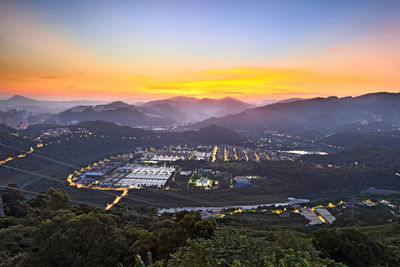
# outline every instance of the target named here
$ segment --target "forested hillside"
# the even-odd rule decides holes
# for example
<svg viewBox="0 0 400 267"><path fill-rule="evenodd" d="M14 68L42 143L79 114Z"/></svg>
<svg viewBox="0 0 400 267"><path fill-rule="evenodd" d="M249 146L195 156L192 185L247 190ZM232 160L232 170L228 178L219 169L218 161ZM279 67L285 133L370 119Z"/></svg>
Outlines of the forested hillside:
<svg viewBox="0 0 400 267"><path fill-rule="evenodd" d="M139 207L133 210L124 206L118 206L110 213L89 206L85 204L71 203L68 196L59 191L52 189L26 202L18 188L3 190L2 195L6 217L0 219L0 266L347 266L396 266L400 264L399 236L385 233L399 233L400 226L398 222L370 227L348 227L344 228L328 227L290 230L272 225L260 230L250 227L237 225L233 228L214 219L202 219L199 213L180 212L173 216L166 214L159 216L153 208Z"/></svg>

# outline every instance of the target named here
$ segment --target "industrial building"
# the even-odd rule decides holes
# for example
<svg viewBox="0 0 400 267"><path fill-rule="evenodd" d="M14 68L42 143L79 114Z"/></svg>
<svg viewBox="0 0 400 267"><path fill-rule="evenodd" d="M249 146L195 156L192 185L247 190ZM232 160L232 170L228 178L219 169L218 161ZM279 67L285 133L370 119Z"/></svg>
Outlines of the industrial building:
<svg viewBox="0 0 400 267"><path fill-rule="evenodd" d="M251 184L250 179L249 179L245 176L238 176L234 178L235 183L234 186L235 187L237 187L249 185Z"/></svg>
<svg viewBox="0 0 400 267"><path fill-rule="evenodd" d="M135 188L147 186L160 187L164 186L168 179L172 176L175 171L175 168L169 167L155 167L136 165L131 165L130 167L125 167L124 171L129 168L129 172L121 179L114 186L121 187L130 187Z"/></svg>
<svg viewBox="0 0 400 267"><path fill-rule="evenodd" d="M160 161L171 161L184 160L185 158L185 156L181 155L155 155L150 159L153 161L159 162Z"/></svg>
<svg viewBox="0 0 400 267"><path fill-rule="evenodd" d="M300 214L310 221L308 224L311 225L322 224L323 222L320 217L317 216L314 212L314 211L308 208L301 208L300 210Z"/></svg>
<svg viewBox="0 0 400 267"><path fill-rule="evenodd" d="M326 208L321 207L317 207L316 209L315 207L315 211L320 215L329 223L333 223L336 219Z"/></svg>

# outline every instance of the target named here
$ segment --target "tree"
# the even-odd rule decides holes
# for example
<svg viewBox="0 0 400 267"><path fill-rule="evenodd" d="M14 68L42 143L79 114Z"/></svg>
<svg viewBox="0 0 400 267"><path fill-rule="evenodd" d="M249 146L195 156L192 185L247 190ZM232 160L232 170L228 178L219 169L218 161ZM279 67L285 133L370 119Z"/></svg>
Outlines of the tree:
<svg viewBox="0 0 400 267"><path fill-rule="evenodd" d="M6 216L23 217L27 215L30 209L29 204L25 203L25 199L22 195L18 185L14 184L9 184L10 185L7 185L11 188L7 188L2 191L2 195L4 210ZM13 188L15 189L10 189Z"/></svg>
<svg viewBox="0 0 400 267"><path fill-rule="evenodd" d="M50 199L48 205L54 210L64 209L68 209L71 208L70 199L70 198L67 194L63 194L62 192L58 190L50 187L47 194Z"/></svg>
<svg viewBox="0 0 400 267"><path fill-rule="evenodd" d="M324 257L353 266L375 266L380 265L399 266L400 262L395 257L386 247L379 243L370 239L365 235L353 229L344 229L342 230L333 229L329 230L322 230L313 234L315 247L321 251Z"/></svg>
<svg viewBox="0 0 400 267"><path fill-rule="evenodd" d="M38 249L37 253L32 254L30 259L28 259L28 264L34 266L115 266L127 256L127 251L126 242L117 229L114 216L102 213L90 213L77 216L69 212L65 213L46 220L41 223L35 237L35 241Z"/></svg>

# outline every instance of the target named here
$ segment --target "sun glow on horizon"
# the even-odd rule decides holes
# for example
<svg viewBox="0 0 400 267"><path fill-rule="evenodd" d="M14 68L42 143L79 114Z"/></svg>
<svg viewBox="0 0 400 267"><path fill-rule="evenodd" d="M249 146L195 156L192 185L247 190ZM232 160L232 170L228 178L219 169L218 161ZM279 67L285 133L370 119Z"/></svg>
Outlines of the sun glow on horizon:
<svg viewBox="0 0 400 267"><path fill-rule="evenodd" d="M156 1L150 1L142 6L134 3L120 3L99 5L97 12L93 13L91 7L84 4L74 4L61 9L56 5L40 1L35 6L23 1L19 3L0 3L0 33L2 37L0 57L0 97L17 94L46 99L153 99L180 96L215 98L229 96L248 101L301 97L362 95L366 93L382 91L400 92L400 78L398 74L400 67L400 37L396 32L400 25L400 5L392 8L360 6L354 4L344 13L339 5L324 3L314 4L317 9L330 10L326 17L318 15L312 19L306 11L294 18L287 6L278 4L268 8L277 12L266 19L262 11L268 7L261 2L258 10L241 2L248 10L226 8L227 2L181 6L187 14L170 9L163 9L167 4ZM354 18L354 14L364 14L372 17L367 21L362 17ZM243 17L242 24L232 18L232 14ZM145 17L146 12L154 11L158 17ZM334 22L339 15L346 23ZM215 24L204 23L205 16ZM137 13L136 9L143 9L144 13ZM194 8L204 13L193 13ZM72 18L70 11L77 12ZM291 22L290 27L286 25L287 20ZM382 8L382 14L375 11ZM234 27L235 31L231 30L228 25ZM110 8L116 9L110 14ZM325 26L319 27L317 22Z"/></svg>

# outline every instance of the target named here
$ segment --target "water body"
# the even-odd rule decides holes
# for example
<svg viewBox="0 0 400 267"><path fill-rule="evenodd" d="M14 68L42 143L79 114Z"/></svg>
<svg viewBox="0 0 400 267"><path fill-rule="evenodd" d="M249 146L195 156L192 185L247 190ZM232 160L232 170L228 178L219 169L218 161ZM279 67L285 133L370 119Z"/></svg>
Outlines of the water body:
<svg viewBox="0 0 400 267"><path fill-rule="evenodd" d="M328 153L320 151L312 151L296 150L292 150L288 151L279 151L282 152L293 154L304 155L309 155L313 154L318 155L328 155Z"/></svg>
<svg viewBox="0 0 400 267"><path fill-rule="evenodd" d="M244 210L253 209L255 209L261 206L273 206L277 207L282 206L287 206L296 204L300 204L309 202L309 200L308 199L304 199L288 198L288 201L283 203L266 203L262 204L244 205L221 206L219 207L188 207L172 208L168 208L158 209L158 213L162 213L166 212L173 213L185 210L190 211L199 211L203 210L207 211L216 210L235 209L239 209L240 208Z"/></svg>

